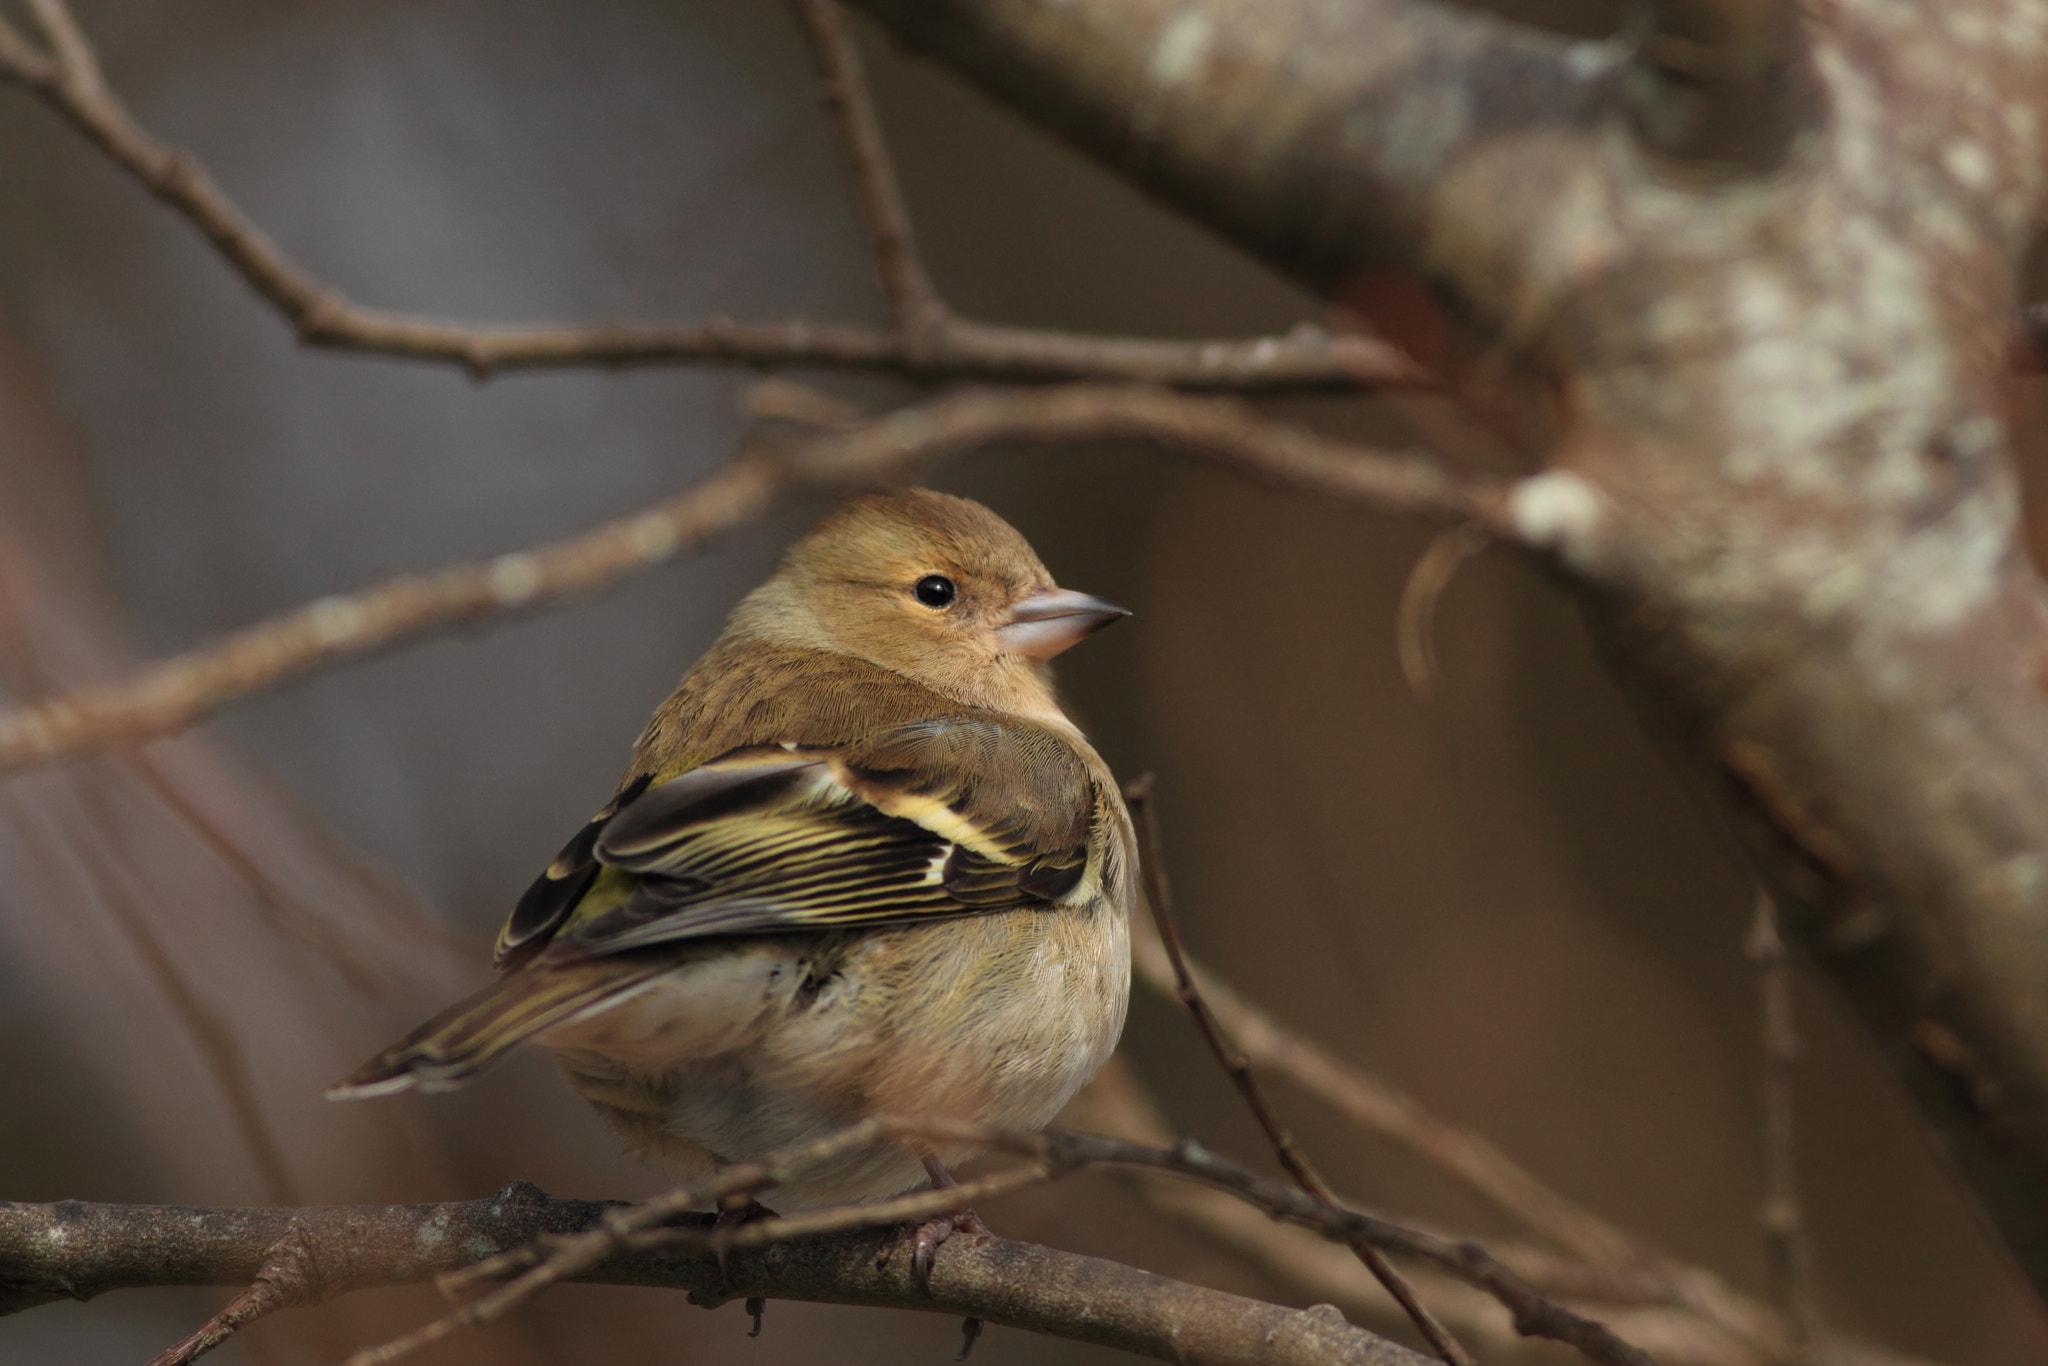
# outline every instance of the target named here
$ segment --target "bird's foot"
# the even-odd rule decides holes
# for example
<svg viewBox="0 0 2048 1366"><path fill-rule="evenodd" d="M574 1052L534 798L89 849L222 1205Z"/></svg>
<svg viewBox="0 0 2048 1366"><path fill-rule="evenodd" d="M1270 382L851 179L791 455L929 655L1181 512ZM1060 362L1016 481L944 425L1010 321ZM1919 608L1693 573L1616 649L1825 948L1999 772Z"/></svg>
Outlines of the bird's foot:
<svg viewBox="0 0 2048 1366"><path fill-rule="evenodd" d="M949 1238L963 1234L978 1240L994 1236L970 1207L955 1213L928 1220L911 1232L913 1276L928 1297L931 1292L929 1282L936 1250ZM982 1319L970 1316L961 1320L962 1346L954 1361L965 1362L986 1325Z"/></svg>
<svg viewBox="0 0 2048 1366"><path fill-rule="evenodd" d="M988 1228L969 1207L958 1211L929 1219L911 1231L912 1257L911 1270L921 1290L930 1295L930 1279L937 1250L950 1238L962 1234L978 1239L992 1236Z"/></svg>
<svg viewBox="0 0 2048 1366"><path fill-rule="evenodd" d="M993 1237L992 1233L970 1206L962 1204L957 1210L935 1217L885 1240L876 1259L877 1266L886 1265L897 1245L907 1238L912 1247L912 1274L920 1288L929 1297L931 1293L930 1278L937 1249L950 1238L963 1234L977 1240ZM956 1187L958 1183L934 1154L921 1151L920 1156L934 1188L942 1190ZM980 1318L970 1316L962 1320L962 1348L954 1360L959 1363L967 1359L985 1326Z"/></svg>

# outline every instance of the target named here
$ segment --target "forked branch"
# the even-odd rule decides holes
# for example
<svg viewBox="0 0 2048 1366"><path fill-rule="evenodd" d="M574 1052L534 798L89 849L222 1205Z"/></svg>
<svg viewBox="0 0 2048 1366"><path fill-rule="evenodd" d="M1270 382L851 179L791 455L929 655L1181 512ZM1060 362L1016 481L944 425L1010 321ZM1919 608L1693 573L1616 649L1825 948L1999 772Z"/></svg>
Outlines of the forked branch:
<svg viewBox="0 0 2048 1366"><path fill-rule="evenodd" d="M42 47L0 16L0 78L26 87L55 109L156 197L195 225L227 263L283 316L306 346L460 365L479 378L516 368L682 364L882 371L921 381L1051 382L1093 379L1242 392L1347 391L1374 385L1423 386L1430 378L1395 347L1370 336L1337 336L1310 325L1276 337L1187 342L1098 336L985 324L953 318L938 303L914 254L899 196L878 198L877 186L893 185L876 126L842 30L824 40L842 120L854 149L898 326L887 330L807 321L737 322L720 316L689 323L606 323L584 326L468 324L362 306L308 272L243 213L192 155L164 143L139 123L103 78L94 52L63 0L34 0ZM807 4L803 12L815 22L839 23L829 6ZM919 325L902 326L908 307Z"/></svg>

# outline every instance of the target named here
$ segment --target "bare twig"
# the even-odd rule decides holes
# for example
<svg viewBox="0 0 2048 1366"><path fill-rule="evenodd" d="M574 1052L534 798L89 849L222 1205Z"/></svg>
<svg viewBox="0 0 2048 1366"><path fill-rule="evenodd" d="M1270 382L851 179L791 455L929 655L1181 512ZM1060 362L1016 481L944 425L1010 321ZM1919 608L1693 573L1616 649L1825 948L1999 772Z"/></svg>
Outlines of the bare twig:
<svg viewBox="0 0 2048 1366"><path fill-rule="evenodd" d="M0 717L0 767L34 763L176 732L224 705L321 666L370 653L431 629L604 586L760 515L773 502L775 479L765 461L741 459L690 491L655 507L539 549L399 577L353 595L332 596L232 635L215 645L146 667L122 682L79 690Z"/></svg>
<svg viewBox="0 0 2048 1366"><path fill-rule="evenodd" d="M152 1359L148 1366L185 1366L221 1345L239 1329L278 1310L299 1305L317 1304L324 1298L316 1262L307 1245L303 1229L293 1223L264 1254L262 1266L253 1281L212 1318L186 1338Z"/></svg>
<svg viewBox="0 0 2048 1366"><path fill-rule="evenodd" d="M174 733L228 704L317 669L382 650L439 629L596 591L713 540L799 495L897 480L929 461L991 444L1139 439L1279 486L1316 492L1352 504L1443 520L1476 520L1512 538L1497 486L1462 480L1423 457L1375 452L1259 417L1237 404L1148 390L1078 386L1050 390L960 393L902 410L855 430L825 433L787 449L751 449L690 490L647 509L542 547L397 577L357 593L331 596L231 635L219 643L153 664L122 681L85 688L0 716L0 772Z"/></svg>
<svg viewBox="0 0 2048 1366"><path fill-rule="evenodd" d="M1067 1133L1022 1134L947 1123L884 1119L884 1131L959 1139L1042 1162L1055 1174L1090 1165L1128 1166L1176 1173L1229 1192L1279 1219L1306 1227L1333 1241L1418 1257L1486 1291L1510 1311L1518 1333L1566 1343L1601 1366L1653 1366L1648 1357L1602 1325L1539 1293L1474 1241L1454 1241L1348 1209L1309 1192L1269 1180L1186 1139L1167 1149L1094 1135Z"/></svg>
<svg viewBox="0 0 2048 1366"><path fill-rule="evenodd" d="M1671 1259L1553 1190L1482 1137L1433 1115L1414 1097L1331 1056L1323 1047L1285 1028L1197 962L1187 964L1206 1001L1253 1062L1293 1081L1363 1130L1390 1139L1580 1261L1606 1286L1603 1297L1686 1307L1774 1358L1782 1358L1790 1335L1787 1325L1770 1307L1737 1292L1713 1273ZM1139 927L1133 942L1134 969L1145 985L1165 996L1177 996L1177 978L1163 944Z"/></svg>
<svg viewBox="0 0 2048 1366"><path fill-rule="evenodd" d="M19 30L0 21L0 74L40 96L160 200L194 224L235 271L290 323L303 345L457 364L479 378L517 368L667 363L888 371L921 381L964 380L1038 382L1101 379L1208 390L1308 391L1428 385L1429 376L1392 345L1374 337L1336 336L1310 326L1279 337L1188 342L1104 337L972 323L916 304L928 324L906 332L901 311L922 281L898 200L885 228L876 213L876 166L887 168L878 135L855 156L899 326L889 331L803 321L745 323L717 317L694 323L573 326L472 325L364 307L312 276L249 220L193 157L160 141L139 123L100 77L91 49L61 0L37 0L35 14L52 51L39 51Z"/></svg>
<svg viewBox="0 0 2048 1366"><path fill-rule="evenodd" d="M1770 1336L1753 1337L1748 1326L1672 1300L1665 1280L1654 1273L1625 1278L1596 1268L1546 1241L1488 1236L1485 1244L1498 1259L1535 1288L1602 1322L1666 1366L1797 1366L1783 1325L1766 1306L1755 1304L1759 1322L1778 1325ZM1382 1326L1402 1318L1348 1250L1274 1221L1222 1192L1180 1183L1157 1182L1127 1170L1118 1177L1145 1205L1290 1286L1303 1298L1332 1301L1369 1326ZM1114 1058L1064 1114L1077 1127L1154 1145L1172 1142L1170 1124L1122 1057ZM1407 1272L1434 1311L1482 1361L1518 1359L1517 1345L1528 1345L1500 1317L1493 1297L1447 1274L1422 1265ZM1933 1366L1932 1362L1834 1332L1823 1333L1813 1358L1833 1366Z"/></svg>
<svg viewBox="0 0 2048 1366"><path fill-rule="evenodd" d="M895 330L910 352L919 349L924 338L944 322L949 311L934 287L916 249L913 226L878 119L862 61L837 0L794 0L794 7L820 67L823 94L856 179Z"/></svg>
<svg viewBox="0 0 2048 1366"><path fill-rule="evenodd" d="M1166 872L1154 798L1154 777L1148 772L1126 786L1124 794L1134 816L1150 911L1175 973L1175 994L1194 1019L1208 1045L1271 1144L1283 1168L1301 1189L1328 1205L1339 1203L1270 1103L1242 1051L1233 1044L1209 1008L1188 970L1172 905L1170 880ZM1468 1352L1417 1297L1412 1287L1377 1248L1364 1244L1353 1245L1359 1259L1400 1306L1435 1352L1452 1366L1476 1366Z"/></svg>
<svg viewBox="0 0 2048 1366"><path fill-rule="evenodd" d="M1434 538L1414 566L1405 582L1398 609L1396 632L1398 656L1405 682L1417 697L1426 699L1434 696L1441 682L1435 645L1434 620L1440 597L1460 568L1489 545L1493 539L1475 527L1465 526L1446 531Z"/></svg>
<svg viewBox="0 0 2048 1366"><path fill-rule="evenodd" d="M1760 891L1745 948L1757 969L1760 999L1763 1075L1760 1111L1765 1192L1760 1216L1769 1267L1771 1298L1790 1327L1794 1360L1810 1360L1819 1322L1812 1284L1812 1250L1805 1229L1798 1184L1794 1113L1795 1075L1804 1048L1795 1023L1790 959L1778 930L1775 904L1768 892Z"/></svg>
<svg viewBox="0 0 2048 1366"><path fill-rule="evenodd" d="M89 772L78 786L77 798L89 808L87 820L67 822L54 819L46 803L34 803L0 790L0 810L10 810L10 821L43 837L23 845L31 859L55 865L60 858L70 861L78 884L117 925L123 938L133 947L143 970L189 1038L219 1096L263 1186L272 1199L289 1204L297 1199L299 1189L260 1099L247 1052L232 1025L201 994L168 951L134 887L124 880L122 862L100 857L100 850L85 843L80 831L119 831L124 825L107 807L102 772Z"/></svg>

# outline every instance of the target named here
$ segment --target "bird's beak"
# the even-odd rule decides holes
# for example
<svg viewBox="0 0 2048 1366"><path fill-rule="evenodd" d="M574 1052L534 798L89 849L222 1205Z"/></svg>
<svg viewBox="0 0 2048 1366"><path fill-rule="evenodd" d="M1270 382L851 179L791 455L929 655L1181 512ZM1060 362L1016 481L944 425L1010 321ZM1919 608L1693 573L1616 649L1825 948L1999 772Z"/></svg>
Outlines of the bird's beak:
<svg viewBox="0 0 2048 1366"><path fill-rule="evenodd" d="M1132 614L1126 609L1106 600L1078 592L1051 587L1037 591L1013 604L1009 622L996 630L1004 650L1038 660L1048 660L1114 621Z"/></svg>

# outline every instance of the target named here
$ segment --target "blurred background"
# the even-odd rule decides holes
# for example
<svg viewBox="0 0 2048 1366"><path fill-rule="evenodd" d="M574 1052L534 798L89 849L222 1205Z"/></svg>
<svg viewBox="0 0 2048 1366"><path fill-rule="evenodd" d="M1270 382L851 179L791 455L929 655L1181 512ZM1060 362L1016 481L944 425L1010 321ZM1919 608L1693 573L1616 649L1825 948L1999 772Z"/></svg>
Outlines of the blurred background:
<svg viewBox="0 0 2048 1366"><path fill-rule="evenodd" d="M1127 603L1138 617L1061 661L1072 704L1120 776L1157 771L1172 870L1191 947L1286 1022L1484 1135L1607 1219L1759 1293L1756 986L1741 949L1753 895L1604 681L1566 599L1509 561L1480 558L1447 591L1436 623L1443 686L1418 699L1396 664L1395 608L1426 531L1262 490L1131 447L988 453L938 470L932 483L985 500L1025 531L1062 582ZM467 1198L523 1177L561 1195L627 1197L659 1190L533 1056L458 1094L330 1106L322 1086L484 974L489 936L530 878L611 789L643 720L817 507L803 508L593 600L480 627L297 683L174 742L0 784L0 1198L239 1203ZM684 487L727 455L745 425L746 374L668 368L469 379L449 369L308 352L197 238L38 103L0 88L0 683L12 700L104 676L317 596L566 534ZM795 27L781 7L742 0L80 0L112 81L147 127L192 151L289 253L360 302L455 319L881 318L866 238ZM866 42L878 94L936 282L970 316L1121 334L1231 336L1341 319L933 70ZM1822 988L1801 982L1800 1166L1829 1321L1898 1349L1969 1366L2048 1361L2048 1326L1969 1215L1878 1063ZM456 1363L935 1361L956 1348L950 1319L776 1303L753 1342L737 1305L707 1315L665 1291L569 1287L429 1358ZM1105 1178L1085 1177L985 1209L997 1230L1288 1303L1311 1295L1169 1221ZM0 1362L139 1363L195 1327L226 1292L137 1292L0 1319ZM1178 1130L1261 1166L1265 1148L1179 1010L1140 993L1123 1053ZM1483 1234L1515 1230L1439 1177L1282 1086L1287 1115L1338 1188L1377 1208ZM433 1312L430 1292L394 1290L260 1323L214 1358L227 1363L332 1362ZM1502 460L1426 402L1317 399L1271 405L1292 418L1381 441L1450 440L1468 460ZM1108 1360L1111 1354L994 1329L975 1353L987 1362ZM1517 12L1585 33L1611 29L1615 7L1561 0ZM891 381L826 382L865 403L909 396ZM1396 1332L1364 1284L1345 1308ZM2014 400L2038 435L2038 392Z"/></svg>

